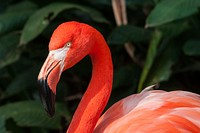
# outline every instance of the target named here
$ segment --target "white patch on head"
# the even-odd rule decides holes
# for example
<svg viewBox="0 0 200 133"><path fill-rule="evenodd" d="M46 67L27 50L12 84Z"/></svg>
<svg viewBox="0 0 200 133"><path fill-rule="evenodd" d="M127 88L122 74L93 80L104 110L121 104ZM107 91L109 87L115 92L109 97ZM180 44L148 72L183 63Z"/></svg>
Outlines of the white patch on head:
<svg viewBox="0 0 200 133"><path fill-rule="evenodd" d="M67 42L64 47L54 50L49 51L49 55L48 56L54 60L60 61L60 68L61 66L60 70L61 68L60 74L61 74L64 67L64 63L66 56L66 55L72 44L71 42Z"/></svg>
<svg viewBox="0 0 200 133"><path fill-rule="evenodd" d="M50 56L53 57L54 60L60 60L60 61L64 59L68 50L69 50L71 46L71 42L67 42L65 46L62 48L60 48L56 50L51 50L49 53Z"/></svg>

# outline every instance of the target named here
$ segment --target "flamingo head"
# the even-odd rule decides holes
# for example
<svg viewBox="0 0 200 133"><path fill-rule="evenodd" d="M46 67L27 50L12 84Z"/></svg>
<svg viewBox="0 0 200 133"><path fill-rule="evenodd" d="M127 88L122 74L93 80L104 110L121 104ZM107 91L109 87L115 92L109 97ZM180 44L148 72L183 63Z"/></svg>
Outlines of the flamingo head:
<svg viewBox="0 0 200 133"><path fill-rule="evenodd" d="M50 116L53 116L55 112L55 109L54 105L55 103L56 87L59 80L62 72L67 69L71 67L81 60L84 57L90 53L94 43L94 39L93 28L88 25L82 23L74 22L66 22L56 27L58 28L54 31L49 44L49 53L42 67L38 76L38 81L40 93L41 100L43 104L45 109Z"/></svg>

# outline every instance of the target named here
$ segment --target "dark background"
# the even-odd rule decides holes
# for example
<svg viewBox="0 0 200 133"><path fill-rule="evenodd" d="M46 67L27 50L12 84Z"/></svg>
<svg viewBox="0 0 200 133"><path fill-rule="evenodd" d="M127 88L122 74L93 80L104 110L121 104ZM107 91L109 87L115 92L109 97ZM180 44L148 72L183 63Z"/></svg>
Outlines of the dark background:
<svg viewBox="0 0 200 133"><path fill-rule="evenodd" d="M199 85L200 63L200 14L199 10L200 4L200 0L127 0L126 5L128 25L118 26L116 24L110 0L63 0L55 1L51 0L47 1L35 0L0 0L0 133L5 133L8 131L15 133L46 133L61 132L65 131L78 104L89 83L91 74L91 62L88 56L74 67L64 72L58 85L57 94L57 99L56 114L54 118L49 118L42 107L39 97L37 86L37 76L42 65L48 53L48 43L54 29L63 22L69 21L73 20L89 24L99 30L103 35L107 41L112 53L114 68L114 79L112 95L108 104L107 108L115 102L124 97L139 92L147 86L157 83L159 84L159 89L163 89L168 91L175 90L185 90L197 93L200 93ZM129 49L123 46L129 41ZM131 58L127 51L134 53Z"/></svg>

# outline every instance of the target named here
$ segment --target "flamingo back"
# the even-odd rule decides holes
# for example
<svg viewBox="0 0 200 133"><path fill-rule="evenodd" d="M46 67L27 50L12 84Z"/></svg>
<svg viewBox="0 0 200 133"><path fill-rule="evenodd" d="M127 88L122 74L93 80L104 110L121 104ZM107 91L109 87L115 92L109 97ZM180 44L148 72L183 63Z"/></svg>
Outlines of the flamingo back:
<svg viewBox="0 0 200 133"><path fill-rule="evenodd" d="M167 92L159 90L152 90L150 91L145 91L139 94L132 95L123 99L116 103L103 114L99 120L94 131L96 133L144 133L150 132L175 133L200 133L200 96L196 94L190 92L182 91L175 91Z"/></svg>

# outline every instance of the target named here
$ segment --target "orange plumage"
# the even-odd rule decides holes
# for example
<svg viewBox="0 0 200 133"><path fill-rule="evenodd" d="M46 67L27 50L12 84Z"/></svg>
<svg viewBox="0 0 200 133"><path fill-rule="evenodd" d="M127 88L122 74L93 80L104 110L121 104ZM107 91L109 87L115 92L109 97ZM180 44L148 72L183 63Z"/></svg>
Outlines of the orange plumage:
<svg viewBox="0 0 200 133"><path fill-rule="evenodd" d="M100 117L101 114L107 103L111 93L113 76L113 68L111 54L106 42L101 34L97 30L86 24L75 22L67 22L60 25L54 32L51 38L49 48L50 52L42 68L38 77L39 82L42 86L40 90L42 101L47 112L53 117L54 111L54 104L55 100L56 86L62 72L74 65L87 55L91 57L93 69L92 72L92 77L87 89L74 115L70 125L66 133L134 133L145 133L149 132L154 133L154 132L161 133L200 133L200 96L191 92L181 91L177 91L167 92L159 90L154 90L150 91L146 90L138 94L132 95L125 98L116 103Z"/></svg>
<svg viewBox="0 0 200 133"><path fill-rule="evenodd" d="M182 91L177 91L167 92L163 91L153 90L154 91L149 91L127 97L121 100L115 104L106 112L104 114L99 120L94 132L100 133L101 132L112 133L132 132L130 131L139 132L167 132L171 133L178 132L186 132L186 131L194 133L198 133L200 130L200 120L199 122L200 116L200 96L193 93Z"/></svg>

